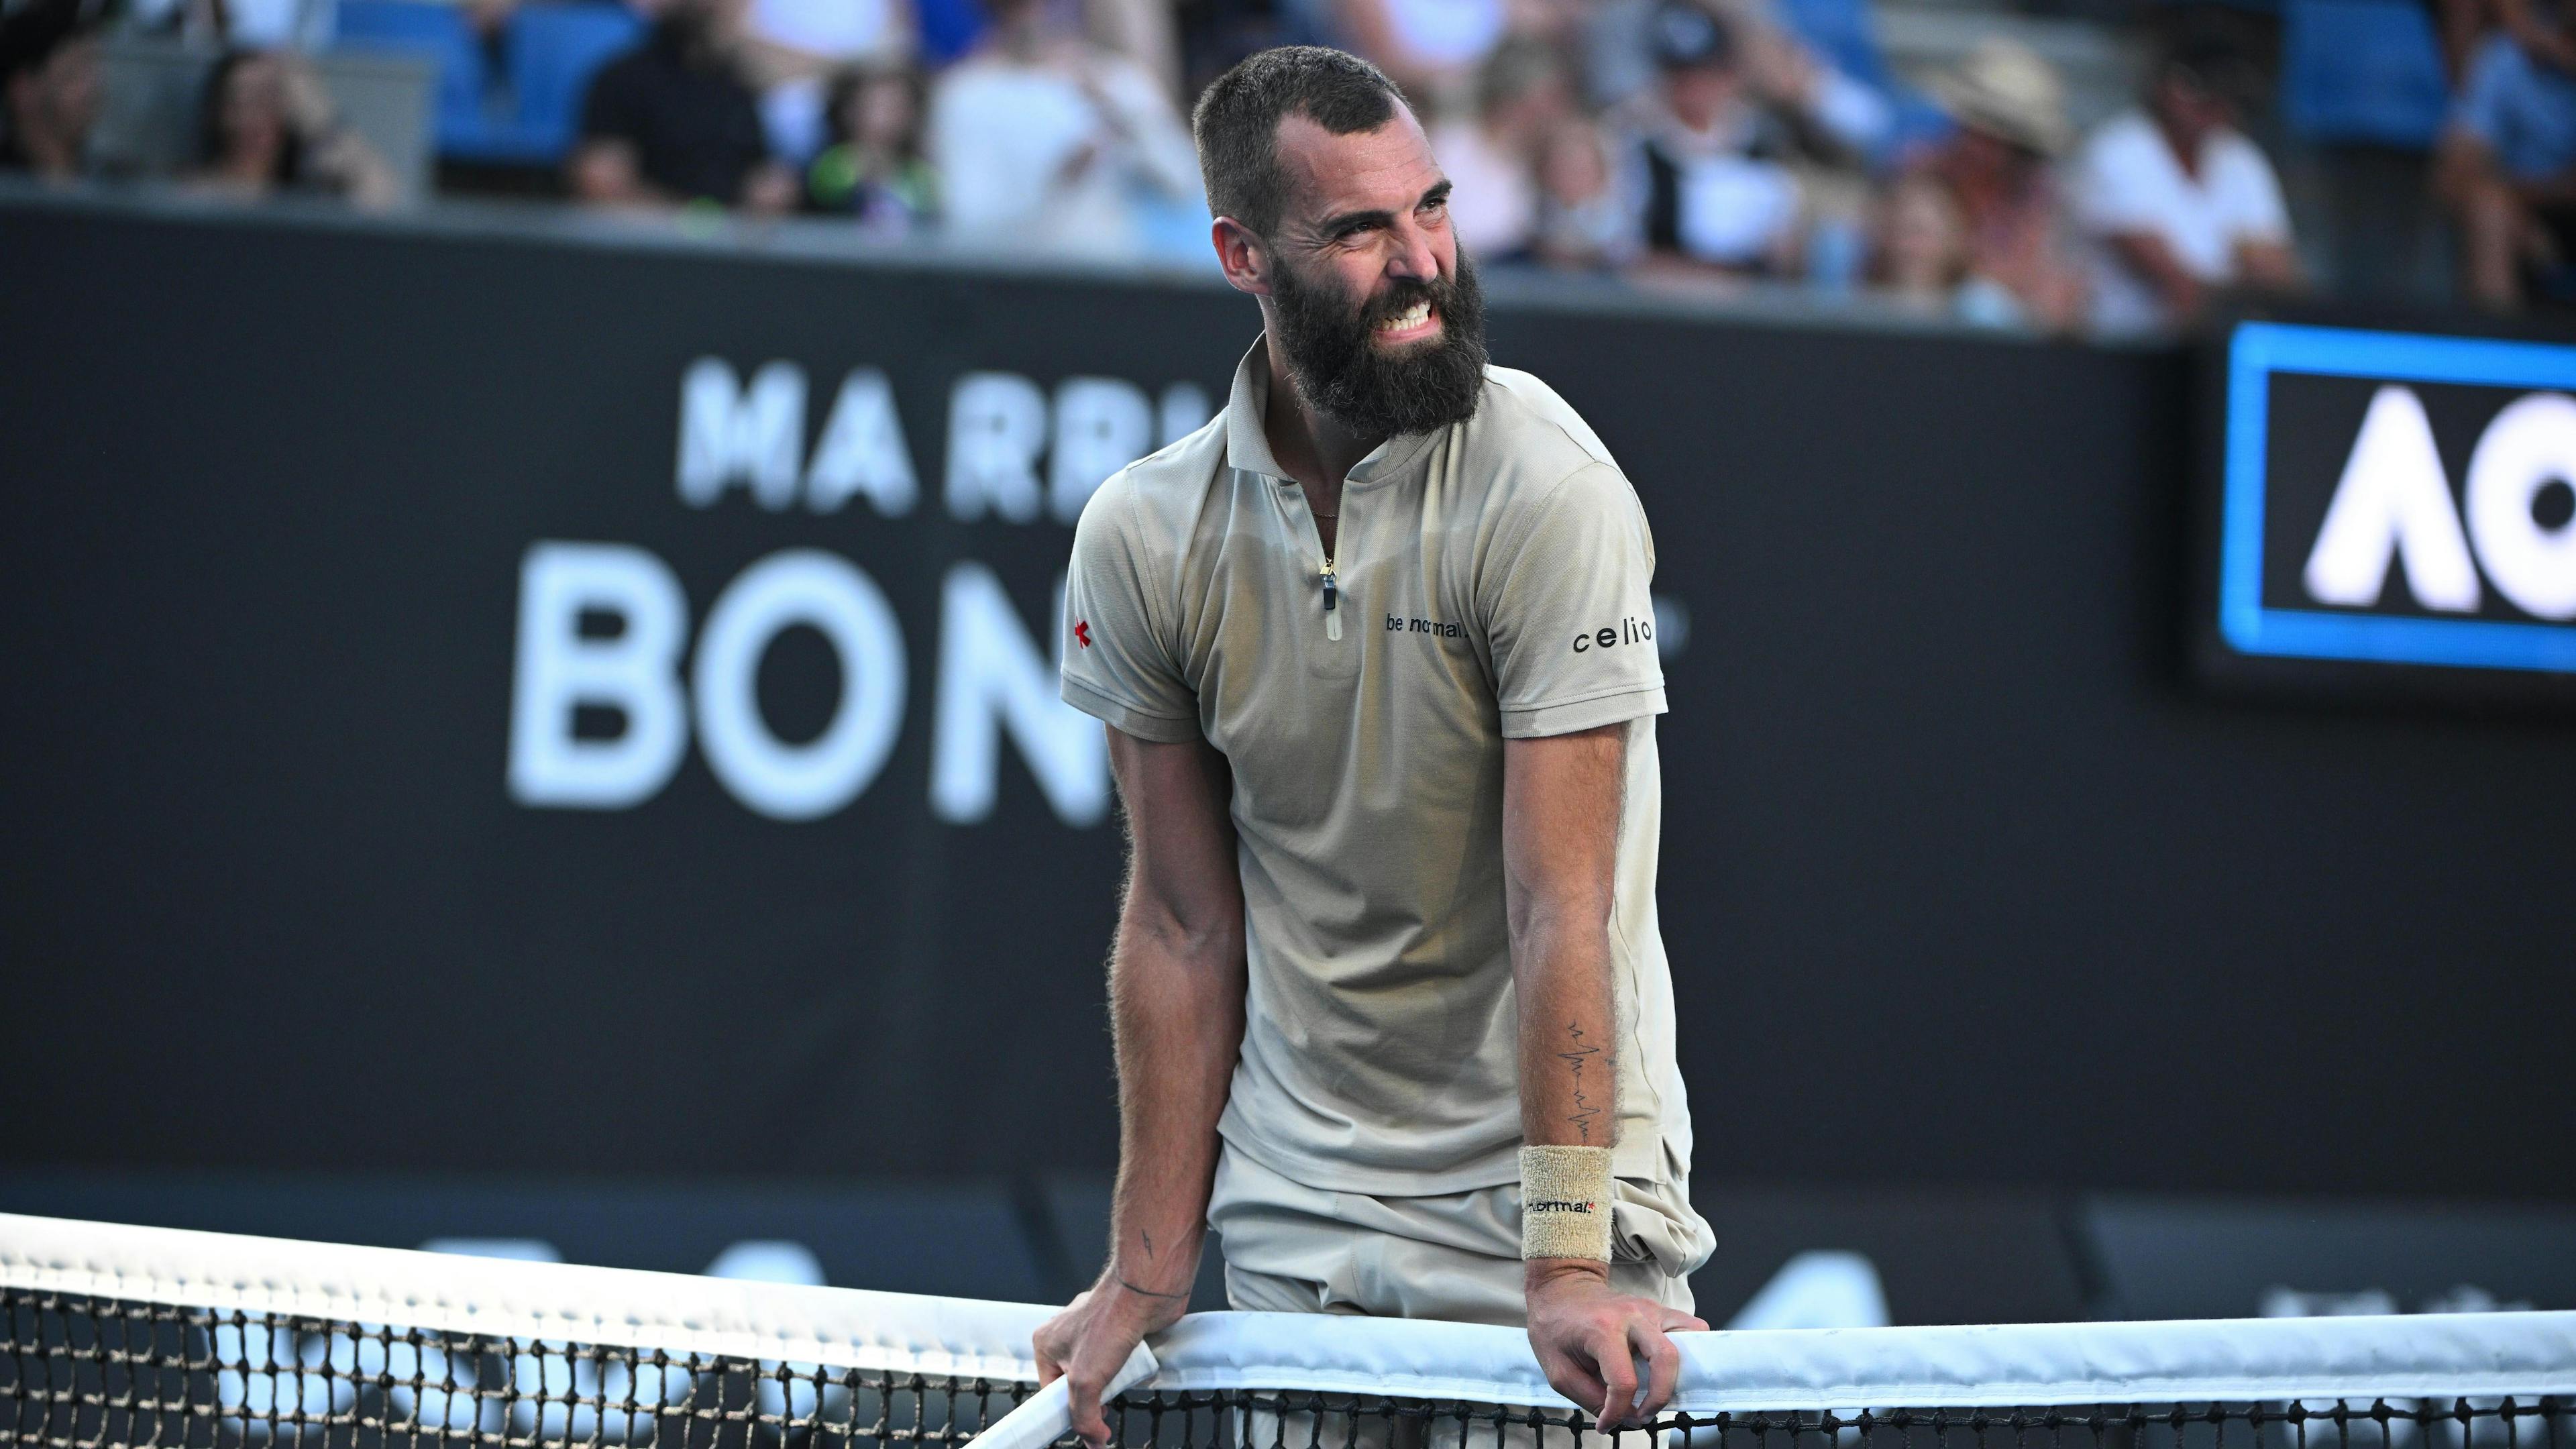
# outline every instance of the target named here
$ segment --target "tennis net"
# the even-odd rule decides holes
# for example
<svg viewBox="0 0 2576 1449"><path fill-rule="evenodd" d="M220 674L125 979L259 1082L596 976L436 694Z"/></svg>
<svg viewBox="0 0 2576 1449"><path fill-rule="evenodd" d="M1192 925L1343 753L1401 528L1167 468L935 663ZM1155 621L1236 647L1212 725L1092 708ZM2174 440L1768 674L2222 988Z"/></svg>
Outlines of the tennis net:
<svg viewBox="0 0 2576 1449"><path fill-rule="evenodd" d="M1036 1390L1029 1340L1050 1308L732 1281L0 1215L0 1443L55 1449L264 1446L270 1449L517 1449L611 1444L676 1449L861 1449L962 1445L1001 1425L990 1445L1033 1449L1062 1437L1063 1419ZM1657 1424L1619 1440L1674 1449L2576 1449L2576 1312L2368 1318L1747 1332L1684 1335L1681 1390ZM1191 1316L1132 1359L1110 1423L1130 1449L1577 1449L1585 1416L1549 1389L1517 1330L1452 1324L1223 1312Z"/></svg>

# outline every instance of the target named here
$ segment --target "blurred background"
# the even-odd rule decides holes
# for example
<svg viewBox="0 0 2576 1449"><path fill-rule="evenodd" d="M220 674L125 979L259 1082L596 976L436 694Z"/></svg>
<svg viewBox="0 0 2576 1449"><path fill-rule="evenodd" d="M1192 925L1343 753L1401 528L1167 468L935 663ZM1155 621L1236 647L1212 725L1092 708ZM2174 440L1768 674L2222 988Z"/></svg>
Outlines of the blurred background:
<svg viewBox="0 0 2576 1449"><path fill-rule="evenodd" d="M1054 617L1072 520L1104 476L1210 417L1258 319L1215 275L1185 116L1200 86L1255 48L1311 41L1369 55L1416 99L1492 297L1495 359L1539 372L1592 420L1639 486L1657 535L1666 817L1661 903L1700 1138L1693 1188L1721 1243L1696 1287L1712 1321L1783 1326L2576 1307L2576 930L2573 926L2576 433L2554 423L2512 509L2447 513L2528 391L2576 387L2576 17L2528 0L244 0L9 0L0 11L0 595L10 683L0 710L0 1210L924 1292L1060 1301L1099 1263L1116 1132L1101 984L1120 855L1098 727L1054 702ZM2318 335L2517 341L2514 367L2421 365L2363 341L2269 383L2245 339L2285 320ZM2301 567L2354 477L2391 504L2357 574ZM2390 626L2333 649L2237 627L2266 609Z"/></svg>

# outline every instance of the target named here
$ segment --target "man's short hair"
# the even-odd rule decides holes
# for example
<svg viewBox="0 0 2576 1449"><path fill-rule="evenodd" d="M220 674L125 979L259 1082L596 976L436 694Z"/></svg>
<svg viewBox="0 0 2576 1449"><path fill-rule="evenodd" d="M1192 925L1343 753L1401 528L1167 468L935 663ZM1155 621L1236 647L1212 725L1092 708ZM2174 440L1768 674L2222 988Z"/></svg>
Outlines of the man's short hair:
<svg viewBox="0 0 2576 1449"><path fill-rule="evenodd" d="M1255 53L1215 80L1202 95L1193 113L1193 127L1209 206L1216 215L1231 217L1265 238L1275 231L1286 203L1287 175L1279 159L1277 133L1283 118L1300 115L1338 136L1370 131L1387 123L1404 97L1394 82L1370 62L1341 51L1315 46L1288 46Z"/></svg>

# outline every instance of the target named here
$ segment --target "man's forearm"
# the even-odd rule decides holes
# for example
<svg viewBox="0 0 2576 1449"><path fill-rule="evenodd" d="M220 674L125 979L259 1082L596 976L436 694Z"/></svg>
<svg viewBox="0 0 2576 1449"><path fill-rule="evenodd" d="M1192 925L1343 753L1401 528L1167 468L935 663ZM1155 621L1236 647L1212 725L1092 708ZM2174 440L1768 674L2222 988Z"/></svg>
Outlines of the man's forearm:
<svg viewBox="0 0 2576 1449"><path fill-rule="evenodd" d="M1121 921L1111 980L1121 1111L1121 1144L1110 1259L1102 1280L1148 1296L1186 1302L1195 1275L1218 1148L1217 1126L1242 1038L1245 968L1240 920L1192 931Z"/></svg>
<svg viewBox="0 0 2576 1449"><path fill-rule="evenodd" d="M1609 922L1615 894L1616 848L1623 806L1625 727L1610 726L1574 734L1513 742L1506 749L1504 817L1508 926L1518 1008L1518 1053L1524 1147L1615 1147L1619 1125L1616 1015ZM1554 1246L1573 1250L1588 1234L1563 1238L1525 1222L1533 1293L1544 1276L1560 1273L1599 1275L1606 1267L1595 1256L1556 1256ZM1582 1176L1599 1171L1599 1159L1578 1152L1559 1163ZM1597 1182L1574 1190L1588 1197L1601 1190ZM1596 1238L1582 1252L1598 1253Z"/></svg>
<svg viewBox="0 0 2576 1449"><path fill-rule="evenodd" d="M1535 922L1514 946L1520 1006L1519 1051L1524 1141L1529 1145L1614 1146L1618 1134L1616 1044L1606 920L1554 919Z"/></svg>

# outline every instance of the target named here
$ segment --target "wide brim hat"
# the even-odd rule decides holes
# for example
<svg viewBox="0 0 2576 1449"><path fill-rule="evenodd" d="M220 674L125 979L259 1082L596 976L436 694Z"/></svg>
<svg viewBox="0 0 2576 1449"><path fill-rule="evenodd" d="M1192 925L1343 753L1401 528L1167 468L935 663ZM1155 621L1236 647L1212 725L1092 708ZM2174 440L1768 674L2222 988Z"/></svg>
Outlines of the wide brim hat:
<svg viewBox="0 0 2576 1449"><path fill-rule="evenodd" d="M1984 40L1955 67L1933 78L1930 88L1941 105L1961 126L1996 136L2045 156L2060 155L2073 141L2073 128L2067 116L2064 86L2051 64L2027 46L2010 39Z"/></svg>

